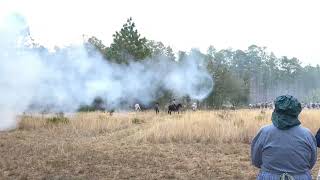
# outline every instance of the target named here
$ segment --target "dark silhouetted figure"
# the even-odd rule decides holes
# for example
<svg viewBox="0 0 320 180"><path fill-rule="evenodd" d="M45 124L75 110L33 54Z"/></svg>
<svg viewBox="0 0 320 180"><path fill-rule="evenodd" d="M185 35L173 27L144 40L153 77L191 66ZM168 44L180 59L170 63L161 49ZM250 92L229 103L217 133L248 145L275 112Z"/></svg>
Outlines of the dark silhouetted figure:
<svg viewBox="0 0 320 180"><path fill-rule="evenodd" d="M112 116L115 111L116 110L113 109L109 110L109 115Z"/></svg>
<svg viewBox="0 0 320 180"><path fill-rule="evenodd" d="M159 103L155 103L154 109L156 112L157 115L159 112Z"/></svg>
<svg viewBox="0 0 320 180"><path fill-rule="evenodd" d="M170 114L173 112L178 112L178 115L181 107L182 109L182 105L180 102L179 104L175 104L177 105L173 104L169 105L168 108L168 114L172 115Z"/></svg>

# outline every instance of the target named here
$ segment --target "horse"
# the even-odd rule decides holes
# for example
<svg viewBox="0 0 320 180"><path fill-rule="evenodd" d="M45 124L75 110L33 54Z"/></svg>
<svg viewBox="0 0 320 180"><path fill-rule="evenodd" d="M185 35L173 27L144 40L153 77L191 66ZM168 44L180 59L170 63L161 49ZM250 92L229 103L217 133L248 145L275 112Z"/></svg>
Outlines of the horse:
<svg viewBox="0 0 320 180"><path fill-rule="evenodd" d="M180 103L178 104L172 104L168 106L168 114L172 115L171 114L171 112L178 112L178 115L181 107L182 109L182 104Z"/></svg>

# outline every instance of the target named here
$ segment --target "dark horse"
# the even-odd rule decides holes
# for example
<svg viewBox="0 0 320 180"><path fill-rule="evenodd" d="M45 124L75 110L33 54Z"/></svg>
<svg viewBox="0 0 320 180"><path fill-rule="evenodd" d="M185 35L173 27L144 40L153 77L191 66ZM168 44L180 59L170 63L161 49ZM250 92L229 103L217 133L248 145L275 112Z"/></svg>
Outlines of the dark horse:
<svg viewBox="0 0 320 180"><path fill-rule="evenodd" d="M182 109L182 104L180 103L178 104L172 104L168 106L168 114L172 115L171 114L171 112L178 112L179 115L179 111L181 107Z"/></svg>

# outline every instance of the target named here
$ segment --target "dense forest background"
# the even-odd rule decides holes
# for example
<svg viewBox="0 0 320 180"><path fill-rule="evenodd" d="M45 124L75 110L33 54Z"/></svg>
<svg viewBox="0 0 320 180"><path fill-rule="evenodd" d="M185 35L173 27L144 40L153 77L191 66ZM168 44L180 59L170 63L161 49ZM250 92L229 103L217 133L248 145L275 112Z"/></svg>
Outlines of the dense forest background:
<svg viewBox="0 0 320 180"><path fill-rule="evenodd" d="M84 38L84 44L89 54L99 52L104 59L111 62L121 64L127 64L131 61L138 61L159 60L166 58L178 63L182 61L186 58L197 58L205 61L199 61L199 66L205 66L212 76L215 84L212 92L202 101L197 103L205 108L220 108L224 106L246 106L250 103L272 102L276 96L284 94L290 94L296 96L302 101L307 103L320 101L320 65L313 66L309 65L303 67L300 60L296 58L288 58L287 56L277 57L274 53L267 51L267 47L260 47L256 45L249 46L247 50L227 49L218 50L211 45L205 53L197 49L192 49L188 52L182 51L175 53L171 47L165 45L159 41L150 40L140 35L132 18L129 18L122 28L113 35L113 42L108 46L104 44L99 38L93 36ZM184 103L190 104L193 100L188 97L176 97L176 95L168 91L161 93L162 95L154 102L159 102L163 107L175 97ZM47 49L39 45L33 46L47 52ZM56 51L64 51L57 47ZM94 103L102 100L96 99Z"/></svg>

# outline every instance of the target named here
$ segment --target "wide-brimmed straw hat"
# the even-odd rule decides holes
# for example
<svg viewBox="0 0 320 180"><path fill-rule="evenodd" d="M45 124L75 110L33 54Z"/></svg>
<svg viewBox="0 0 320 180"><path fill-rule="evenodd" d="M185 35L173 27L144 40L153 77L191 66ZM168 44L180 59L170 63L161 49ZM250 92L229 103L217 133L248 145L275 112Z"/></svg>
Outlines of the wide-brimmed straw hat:
<svg viewBox="0 0 320 180"><path fill-rule="evenodd" d="M282 130L290 129L290 128L301 124L298 118L299 115L302 110L301 103L294 97L290 95L284 95L276 98L277 99L273 102L275 103L275 108L272 114L272 119L273 125Z"/></svg>

